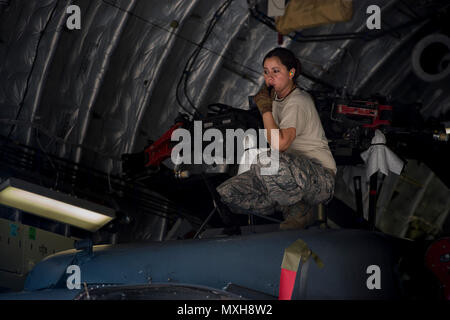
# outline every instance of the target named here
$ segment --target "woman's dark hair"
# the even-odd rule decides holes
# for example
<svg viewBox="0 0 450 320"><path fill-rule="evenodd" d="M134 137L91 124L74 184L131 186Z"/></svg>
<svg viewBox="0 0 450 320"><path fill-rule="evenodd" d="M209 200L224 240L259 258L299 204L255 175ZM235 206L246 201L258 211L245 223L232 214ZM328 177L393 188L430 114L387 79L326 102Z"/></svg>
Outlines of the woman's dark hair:
<svg viewBox="0 0 450 320"><path fill-rule="evenodd" d="M295 82L300 73L301 69L301 63L296 57L293 52L288 49L280 47L274 49L267 53L265 57L264 56L263 65L264 65L265 60L268 58L274 57L278 57L283 65L286 66L286 67L288 71L293 68L296 70L293 79L294 83Z"/></svg>

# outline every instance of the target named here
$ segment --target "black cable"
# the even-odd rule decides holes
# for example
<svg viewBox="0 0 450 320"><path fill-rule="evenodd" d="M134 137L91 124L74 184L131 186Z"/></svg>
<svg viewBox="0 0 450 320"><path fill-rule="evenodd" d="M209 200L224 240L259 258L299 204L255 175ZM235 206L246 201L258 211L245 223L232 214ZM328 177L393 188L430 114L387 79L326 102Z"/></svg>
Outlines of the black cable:
<svg viewBox="0 0 450 320"><path fill-rule="evenodd" d="M401 13L409 18L417 18L417 16L413 16L410 12L407 12L407 10L405 10L397 4L393 6L395 7L394 8L398 10Z"/></svg>
<svg viewBox="0 0 450 320"><path fill-rule="evenodd" d="M38 133L39 133L37 129L35 127L36 134L35 132L36 137L36 141L37 141L40 148L44 154L48 159L51 165L54 169L56 173L56 179L55 184L53 188L56 189L58 182L59 176L59 172L58 170L51 159L46 151L42 146L39 139Z"/></svg>
<svg viewBox="0 0 450 320"><path fill-rule="evenodd" d="M195 115L190 111L184 107L184 106L180 100L178 93L180 85L183 79L183 76L181 76L177 85L176 90L176 99L179 106L190 115L193 116Z"/></svg>
<svg viewBox="0 0 450 320"><path fill-rule="evenodd" d="M184 69L177 87L177 94L181 83L184 77L184 94L188 102L194 110L194 116L199 115L198 108L194 104L190 98L187 90L189 77L192 71L192 70L201 50L209 37L220 18L228 8L233 0L228 0L224 2L214 14L208 25L207 29L200 43L188 59Z"/></svg>
<svg viewBox="0 0 450 320"><path fill-rule="evenodd" d="M67 145L74 147L81 148L88 150L95 153L104 158L110 159L112 160L121 162L122 158L109 155L105 153L100 152L96 149L86 145L82 144L72 143L68 142L64 139L53 135L46 129L39 125L32 122L19 120L4 119L0 119L0 124L4 123L8 124L11 123L15 125L20 125L27 126L32 128L36 128L41 133L45 135L51 139L61 143ZM5 137L7 136L0 135L0 137L4 139L5 143L12 139Z"/></svg>
<svg viewBox="0 0 450 320"><path fill-rule="evenodd" d="M178 38L190 43L191 44L207 51L232 63L244 68L257 74L261 74L261 72L253 69L243 64L229 58L225 56L206 47L201 46L197 43L185 37L175 33L173 31L163 27L151 21L131 12L120 7L113 3L111 3L105 0L101 0L106 4L111 6L136 18L157 28L167 32L173 35ZM234 0L229 0L232 1Z"/></svg>
<svg viewBox="0 0 450 320"><path fill-rule="evenodd" d="M56 9L58 6L60 0L57 0L48 20L47 21L45 26L41 32L40 36L37 43L34 57L30 72L29 73L27 78L26 85L24 93L22 97L22 100L19 105L19 109L17 113L16 114L15 120L19 120L18 119L23 109L25 97L26 98L29 87L30 80L33 74L33 71L35 66L39 51L40 43L42 39L46 32L47 28L55 13ZM13 123L7 136L8 140L9 139L15 127L15 123Z"/></svg>
<svg viewBox="0 0 450 320"><path fill-rule="evenodd" d="M187 42L195 46L200 50L203 49L223 59L259 75L261 72L253 69L241 63L227 57L206 47L203 46L204 42L200 44L196 43L196 42L178 34L173 31L159 25L132 12L124 9L120 7L114 3L102 0L102 2L121 11L126 13L135 18L153 26L154 27L167 32L174 36ZM182 74L179 81L177 85L176 94L176 100L179 106L190 115L193 116L198 115L198 113L190 111L184 106L179 96L179 90L182 82L183 82L185 74ZM223 9L225 4L229 4L234 0L227 0L219 9L219 10ZM208 36L213 31L210 28ZM213 18L216 18L217 12ZM193 105L192 101L190 101L191 105Z"/></svg>
<svg viewBox="0 0 450 320"><path fill-rule="evenodd" d="M196 46L197 48L188 60L185 69L178 82L176 90L176 100L179 106L191 116L197 116L198 112L187 93L187 86L190 70L193 66L192 59L197 57L200 50L203 49L223 59L259 75L261 72L256 70L205 47L204 46L207 37L212 31L211 25L216 20L219 10L225 10L233 0L228 0L221 5L212 19L203 39L199 44L187 38L177 34L149 20L139 16L116 5L105 0L101 0L106 4L109 5L130 15L142 21L167 32ZM257 17L257 15L253 9L250 9L251 15L264 23L269 27L275 31L274 20L257 11L261 14L261 17L265 17L267 21L264 21L264 18ZM182 102L179 95L180 88L184 79L184 93L189 102L194 108L195 112L189 111ZM310 80L330 88L334 88L334 87L309 75L302 73L302 75ZM325 39L320 41L326 41Z"/></svg>
<svg viewBox="0 0 450 320"><path fill-rule="evenodd" d="M53 162L52 159L58 162L58 166L63 174L64 176L84 175L88 171L90 176L101 178L105 178L106 173L80 164L76 164L68 160L46 153L42 150L50 161ZM24 145L19 144L12 147L5 145L0 148L1 152L2 158L11 160L8 162L13 166L21 164L21 167L25 169L29 168L33 161L34 155L24 150L19 158L12 158L7 155L18 153L17 148L23 148L32 152L38 151L38 149ZM166 208L169 210L176 210L175 205L169 200L161 199L155 196L141 192L140 196L147 199L155 204ZM127 192L127 188L121 184L126 182L122 178L113 175L109 175L110 180L113 179L113 189ZM147 187L143 184L136 183L134 184L144 189ZM70 166L77 166L79 169L70 168ZM52 163L52 167L56 170L56 166ZM183 210L179 210L178 211L183 212Z"/></svg>
<svg viewBox="0 0 450 320"><path fill-rule="evenodd" d="M286 35L294 41L301 43L313 42L336 41L356 39L360 39L364 40L371 41L392 33L396 32L398 30L403 29L428 19L437 14L437 12L432 12L432 13L416 18L404 23L384 31L364 32L344 33L320 35L301 35L299 32L295 32L295 36ZM274 20L255 8L249 8L250 12L253 17L273 30L278 32L275 26ZM448 6L444 6L444 8Z"/></svg>
<svg viewBox="0 0 450 320"><path fill-rule="evenodd" d="M123 181L123 179L117 176L111 175L113 182L113 189L121 191L131 199L139 198L141 207L150 209L154 212L146 212L146 213L164 217L166 216L157 213L163 212L184 218L195 224L200 222L194 221L192 213L186 210L180 208L170 200L146 192L146 186L138 183L133 184L138 190L138 194L133 194L131 186ZM50 154L46 154L48 161L43 163L42 171L44 177L48 177L45 173L51 174L52 169L48 166L49 162L54 169L57 166L63 177L70 177L76 174L79 178L88 175L91 179L95 178L100 182L101 179L107 179L105 173L97 170L88 168L82 165L79 165L65 159L54 156ZM33 166L35 161L35 156L26 150L40 151L38 149L25 146L14 146L8 146L0 148L0 162L14 168L18 168L22 172L34 172L35 170ZM89 198L93 198L92 191L86 191L77 185L76 188L76 195L83 195ZM62 185L73 182L66 179L60 179ZM20 153L18 148L21 147L25 149ZM77 169L70 167L77 165Z"/></svg>
<svg viewBox="0 0 450 320"><path fill-rule="evenodd" d="M414 9L407 3L403 0L400 0L400 4L401 2L408 12L409 10L411 14L412 13L414 18L418 18L419 16L415 10L414 12Z"/></svg>
<svg viewBox="0 0 450 320"><path fill-rule="evenodd" d="M286 36L297 42L302 42L300 43L309 42L316 42L336 40L344 40L353 39L357 35L365 34L365 32L357 33L343 33L339 34L317 35L309 35L311 36L304 35L300 40L300 33L295 31L295 36L288 35ZM250 12L253 17L257 20L264 24L274 31L278 32L275 25L275 20L269 17L262 12L255 8L249 8Z"/></svg>

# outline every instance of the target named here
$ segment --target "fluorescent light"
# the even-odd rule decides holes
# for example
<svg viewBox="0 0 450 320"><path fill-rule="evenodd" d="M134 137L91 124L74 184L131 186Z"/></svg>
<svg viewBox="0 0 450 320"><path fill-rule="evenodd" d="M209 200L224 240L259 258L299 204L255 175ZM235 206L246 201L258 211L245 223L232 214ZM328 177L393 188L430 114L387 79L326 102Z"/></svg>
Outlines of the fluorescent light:
<svg viewBox="0 0 450 320"><path fill-rule="evenodd" d="M17 179L10 178L0 185L0 204L16 208L46 218L54 220L94 232L109 222L115 217L113 209L84 200L77 198Z"/></svg>

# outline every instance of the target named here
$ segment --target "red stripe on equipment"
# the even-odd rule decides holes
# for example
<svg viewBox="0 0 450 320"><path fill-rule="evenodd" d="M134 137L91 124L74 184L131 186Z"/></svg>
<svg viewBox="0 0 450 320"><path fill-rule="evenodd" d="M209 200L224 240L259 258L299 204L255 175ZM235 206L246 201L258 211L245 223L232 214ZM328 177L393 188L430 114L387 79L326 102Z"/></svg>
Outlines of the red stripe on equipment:
<svg viewBox="0 0 450 320"><path fill-rule="evenodd" d="M278 300L291 300L297 274L297 272L282 268L281 269L280 283L279 290L279 296Z"/></svg>

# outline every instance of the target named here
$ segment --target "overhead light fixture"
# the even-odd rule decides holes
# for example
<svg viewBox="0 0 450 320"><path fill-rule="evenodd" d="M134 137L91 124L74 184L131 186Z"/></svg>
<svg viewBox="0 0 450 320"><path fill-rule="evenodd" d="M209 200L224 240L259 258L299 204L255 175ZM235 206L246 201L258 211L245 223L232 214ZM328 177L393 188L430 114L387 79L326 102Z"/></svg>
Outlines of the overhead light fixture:
<svg viewBox="0 0 450 320"><path fill-rule="evenodd" d="M116 217L113 209L81 199L37 185L14 178L10 178L0 184L0 204L16 208L45 218L54 220L87 230L92 232L96 231Z"/></svg>

